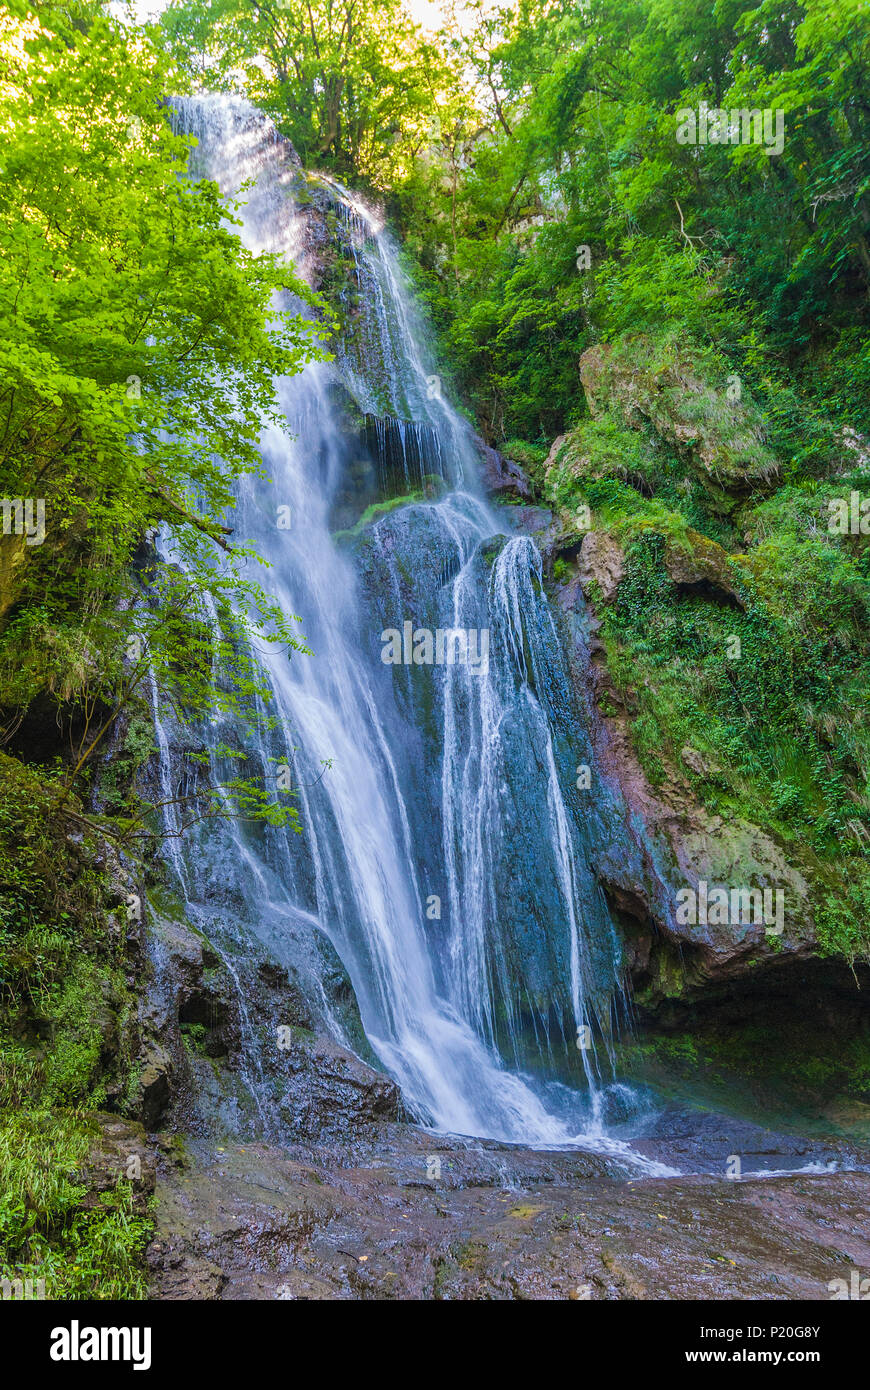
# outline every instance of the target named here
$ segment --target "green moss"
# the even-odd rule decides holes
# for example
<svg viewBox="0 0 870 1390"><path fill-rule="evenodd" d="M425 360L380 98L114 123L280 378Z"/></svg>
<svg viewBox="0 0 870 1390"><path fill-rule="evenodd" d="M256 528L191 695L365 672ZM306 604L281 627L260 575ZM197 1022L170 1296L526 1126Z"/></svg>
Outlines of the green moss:
<svg viewBox="0 0 870 1390"><path fill-rule="evenodd" d="M0 753L0 1007L0 1050L24 1042L31 1050L41 1100L48 1104L103 1103L108 1085L128 1064L120 1027L132 998L125 974L124 944L126 913L117 889L95 868L96 847L88 844L72 822L56 812L53 776L43 770L37 772Z"/></svg>
<svg viewBox="0 0 870 1390"><path fill-rule="evenodd" d="M465 1272L473 1272L479 1269L485 1263L487 1255L487 1248L484 1243L472 1240L459 1245L453 1249L453 1253L456 1265L461 1270Z"/></svg>
<svg viewBox="0 0 870 1390"><path fill-rule="evenodd" d="M702 1106L742 1115L761 1124L819 1133L839 1133L857 1139L870 1137L870 1037L865 1030L850 1028L833 1036L825 1019L817 1022L797 1005L787 1002L775 1016L766 1005L763 1020L731 1021L725 1026L700 1017L677 1033L642 1033L617 1045L619 1071L651 1084L664 1096L677 1103Z"/></svg>
<svg viewBox="0 0 870 1390"><path fill-rule="evenodd" d="M428 485L404 495L373 503L367 506L353 527L334 532L332 536L334 542L341 544L357 538L369 527L383 517L403 507L429 499L437 493L434 487Z"/></svg>
<svg viewBox="0 0 870 1390"><path fill-rule="evenodd" d="M801 478L784 467L785 485L774 490L776 470L760 441L765 424L745 395L738 408L722 394L722 365L705 353L687 355L673 341L628 340L587 357L583 377L596 414L568 434L544 479L545 494L569 526L583 504L591 510L593 530L607 532L625 556L622 580L606 602L595 584L590 591L617 699L602 698L602 713L613 718L628 711L634 749L652 785L685 780L711 813L749 821L778 843L809 882L822 951L848 960L870 959L870 606L870 544L865 537L830 533L829 500L870 487L862 467L848 477ZM723 502L703 460L724 460L720 483L735 490ZM749 479L763 489L746 496ZM701 758L686 761L687 746ZM678 585L670 574L689 576Z"/></svg>
<svg viewBox="0 0 870 1390"><path fill-rule="evenodd" d="M810 544L799 556L770 542L735 567L735 584L746 606L742 610L716 602L701 593L680 593L664 567L668 539L652 528L636 536L626 549L625 573L614 601L602 609L602 632L611 680L632 712L631 730L636 753L654 786L669 776L686 778L711 812L734 815L759 826L781 844L812 884L823 948L851 960L870 957L870 871L865 850L870 838L870 668L864 623L867 586L845 567L839 553L815 555ZM699 753L707 769L703 774L686 765L680 754L687 745Z"/></svg>
<svg viewBox="0 0 870 1390"><path fill-rule="evenodd" d="M731 507L723 486L739 482L764 483L777 474L777 461L764 442L765 420L745 390L737 400L730 399L725 387L730 368L723 356L705 345L687 340L683 334L666 333L656 336L627 333L615 340L611 350L598 349L587 355L584 384L596 400L595 416L608 412L618 423L632 431L645 424L697 473L715 506Z"/></svg>
<svg viewBox="0 0 870 1390"><path fill-rule="evenodd" d="M135 814L139 804L132 791L138 773L156 750L153 722L149 713L143 709L135 712L129 720L119 745L100 770L100 793L106 813L113 816Z"/></svg>

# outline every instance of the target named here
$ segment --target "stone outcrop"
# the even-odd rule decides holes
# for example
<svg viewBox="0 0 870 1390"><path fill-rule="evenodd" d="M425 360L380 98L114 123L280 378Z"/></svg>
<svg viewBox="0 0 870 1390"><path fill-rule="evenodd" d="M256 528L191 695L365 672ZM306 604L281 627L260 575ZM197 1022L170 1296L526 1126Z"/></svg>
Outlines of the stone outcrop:
<svg viewBox="0 0 870 1390"><path fill-rule="evenodd" d="M528 478L520 465L477 438L476 445L481 467L481 483L484 489L489 495L498 499L513 498L528 502L533 501L533 491Z"/></svg>
<svg viewBox="0 0 870 1390"><path fill-rule="evenodd" d="M596 634L599 624L590 614L582 593L594 576L598 597L611 599L618 583L620 551L608 545L607 533L591 533L584 543L577 574L557 595L565 621L570 662L580 684L592 678L588 717L597 768L607 785L598 792L612 796L612 818L598 845L596 863L599 880L621 927L635 996L642 1010L653 1014L676 999L697 999L709 989L743 978L764 967L777 967L784 959L804 959L815 954L815 935L807 879L779 844L751 821L751 815L726 817L709 813L693 790L692 777L715 776L715 768L695 749L684 747L679 767L669 768L660 786L652 787L634 750L631 729L637 706L631 692L617 690L608 671L605 651ZM784 891L783 933L773 935L763 922L680 922L680 891L702 885Z"/></svg>
<svg viewBox="0 0 870 1390"><path fill-rule="evenodd" d="M618 541L605 531L590 531L583 539L579 554L579 578L585 594L590 594L597 591L603 601L610 601L615 597L624 572L624 552Z"/></svg>
<svg viewBox="0 0 870 1390"><path fill-rule="evenodd" d="M728 554L720 545L688 527L680 543L666 538L663 561L664 568L675 588L677 597L694 595L741 610L745 608L745 601L740 591L737 572L732 565ZM579 578L585 594L605 602L614 600L625 571L625 550L619 539L608 530L591 530L584 535L579 550Z"/></svg>
<svg viewBox="0 0 870 1390"><path fill-rule="evenodd" d="M750 405L738 381L721 382L721 389L714 389L694 361L691 348L666 350L639 334L617 352L605 344L587 348L580 360L580 374L590 413L594 419L611 410L633 430L650 425L660 438L677 449L723 511L730 511L750 490L766 487L778 473L778 463L765 445L762 419Z"/></svg>
<svg viewBox="0 0 870 1390"><path fill-rule="evenodd" d="M208 941L186 921L152 911L150 927L153 981L141 1009L142 1054L140 1059L138 1109L147 1128L217 1135L265 1131L287 1142L338 1140L350 1143L384 1120L396 1118L403 1112L396 1084L348 1046L338 1043L300 975L269 958L253 940L245 961L237 961L232 971ZM330 964L343 1000L335 999L336 1012L356 1008L337 956ZM354 1042L368 1051L357 1016Z"/></svg>

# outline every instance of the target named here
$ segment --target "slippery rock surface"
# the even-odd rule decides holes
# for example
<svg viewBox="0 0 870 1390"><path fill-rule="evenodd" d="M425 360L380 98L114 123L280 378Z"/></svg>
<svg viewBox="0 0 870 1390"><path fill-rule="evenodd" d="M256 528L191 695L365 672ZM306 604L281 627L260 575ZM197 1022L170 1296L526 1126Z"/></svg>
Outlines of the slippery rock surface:
<svg viewBox="0 0 870 1390"><path fill-rule="evenodd" d="M676 1169L680 1177L646 1178L631 1155L532 1151L516 1146L435 1135L404 1121L396 1085L330 1037L285 968L257 953L235 981L202 936L183 922L161 918L152 927L161 946L160 990L152 989L153 1039L169 1059L164 1078L170 1096L156 1133L106 1115L86 1176L94 1197L135 1166L137 1210L147 1201L155 1226L147 1254L151 1298L175 1300L516 1299L828 1299L830 1282L870 1266L870 1155L839 1140L810 1139L679 1106L652 1109L630 1141L635 1154ZM739 1183L723 1177L735 1153L744 1167ZM270 1032L279 1018L285 1021L281 1047L270 1047Z"/></svg>
<svg viewBox="0 0 870 1390"><path fill-rule="evenodd" d="M148 1129L174 1132L180 1128L211 1138L255 1132L265 1133L274 1139L353 1142L373 1123L403 1113L396 1084L357 1054L368 1051L346 975L325 940L316 946L325 959L315 988L300 954L296 969L277 963L252 941L247 958L231 967L218 951L188 923L153 912L149 931L153 966L152 984L141 1009L140 1114ZM334 1039L334 1029L353 1041L353 1050ZM325 1016L331 995L330 1023Z"/></svg>
<svg viewBox="0 0 870 1390"><path fill-rule="evenodd" d="M387 1126L366 1160L347 1163L335 1152L278 1150L261 1144L164 1146L157 1192L155 1237L148 1252L153 1297L166 1299L405 1300L830 1299L829 1282L870 1266L870 1179L861 1172L730 1180L704 1175L665 1179L633 1178L611 1162L585 1154L540 1154L502 1146L441 1139L407 1127Z"/></svg>

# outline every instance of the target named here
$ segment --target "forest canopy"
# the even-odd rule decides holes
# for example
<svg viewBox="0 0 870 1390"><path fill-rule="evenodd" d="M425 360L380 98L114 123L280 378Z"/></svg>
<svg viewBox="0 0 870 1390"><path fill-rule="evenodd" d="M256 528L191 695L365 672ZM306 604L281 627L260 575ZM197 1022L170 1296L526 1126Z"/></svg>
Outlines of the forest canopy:
<svg viewBox="0 0 870 1390"><path fill-rule="evenodd" d="M575 364L584 347L624 332L675 329L716 348L763 394L797 388L857 427L866 427L870 378L866 327L870 265L868 14L859 0L674 5L673 0L524 1L513 7L476 3L450 8L439 33L423 32L398 0L263 4L253 0L179 0L162 17L172 49L210 85L241 86L274 117L306 162L329 167L386 196L437 324L465 401L494 438L546 439L585 410ZM681 141L678 113L705 109L777 119L782 143L760 139Z"/></svg>
<svg viewBox="0 0 870 1390"><path fill-rule="evenodd" d="M88 759L150 671L161 681L181 651L191 652L190 624L207 589L214 595L224 619L227 653L249 626L292 647L301 645L284 616L271 609L223 519L239 474L261 468L257 446L263 419L276 418L273 380L323 352L310 323L275 306L274 295L312 296L290 267L267 255L251 256L234 234L215 183L187 176L190 140L175 133L169 100L187 81L160 40L99 3L29 6L16 0L0 17L3 158L0 182L0 468L7 497L38 501L47 544L35 544L23 534L5 545L0 598L0 672L7 739L35 701L47 700L73 714L75 765ZM160 600L144 604L132 562L143 539L163 523L184 568L151 563L148 578ZM184 694L194 708L222 702L203 661L187 663ZM228 559L218 568L216 545Z"/></svg>

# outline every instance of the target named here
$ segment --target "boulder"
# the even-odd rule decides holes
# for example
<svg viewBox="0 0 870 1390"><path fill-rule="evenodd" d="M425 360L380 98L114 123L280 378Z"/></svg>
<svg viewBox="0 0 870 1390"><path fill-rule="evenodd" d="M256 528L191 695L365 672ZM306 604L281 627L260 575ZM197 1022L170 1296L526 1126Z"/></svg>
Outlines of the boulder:
<svg viewBox="0 0 870 1390"><path fill-rule="evenodd" d="M672 581L683 594L695 593L710 600L745 610L745 603L736 586L728 552L720 545L690 528L686 533L686 545L678 545L672 538L667 541L665 553L665 567Z"/></svg>
<svg viewBox="0 0 870 1390"><path fill-rule="evenodd" d="M591 593L592 585L596 585L601 599L607 603L614 598L624 573L625 561L624 553L618 541L608 531L588 531L582 542L579 554L579 574L584 593Z"/></svg>
<svg viewBox="0 0 870 1390"><path fill-rule="evenodd" d="M480 440L475 440L480 463L480 477L483 488L491 496L498 498L515 498L531 502L533 498L533 490L523 469L515 462Z"/></svg>
<svg viewBox="0 0 870 1390"><path fill-rule="evenodd" d="M776 477L780 466L765 444L763 419L740 390L738 399L730 399L726 382L714 383L703 376L691 347L661 346L640 334L615 348L602 344L587 349L580 358L580 375L590 413L595 419L610 411L635 430L650 425L658 437L675 448L706 488L720 511L729 512L751 491L765 487Z"/></svg>

